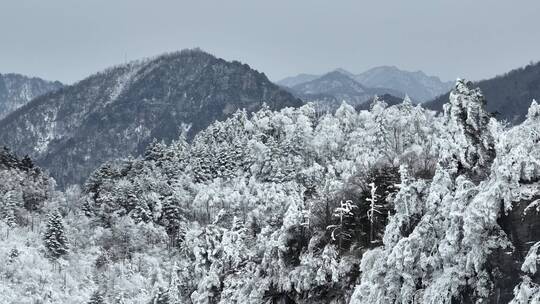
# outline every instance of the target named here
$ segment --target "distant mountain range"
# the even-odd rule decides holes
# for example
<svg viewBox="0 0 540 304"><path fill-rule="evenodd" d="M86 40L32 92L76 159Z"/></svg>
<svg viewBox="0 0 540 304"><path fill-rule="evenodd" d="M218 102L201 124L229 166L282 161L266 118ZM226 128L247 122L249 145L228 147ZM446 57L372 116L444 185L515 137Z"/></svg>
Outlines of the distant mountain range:
<svg viewBox="0 0 540 304"><path fill-rule="evenodd" d="M303 83L309 82L318 78L322 76L320 75L308 74L300 74L295 76L287 77L277 82L279 85L290 88Z"/></svg>
<svg viewBox="0 0 540 304"><path fill-rule="evenodd" d="M402 93L391 89L381 88L369 88L364 86L356 81L343 71L339 70L335 70L313 80L295 85L288 89L294 94L301 99L307 102L315 102L330 109L335 109L344 101L354 106L358 105L362 103L376 95L389 94L402 97Z"/></svg>
<svg viewBox="0 0 540 304"><path fill-rule="evenodd" d="M387 105L387 107L396 105L400 104L404 102L404 98L397 97L389 94L385 94L381 95L377 95L379 96L377 97ZM366 110L370 110L374 100L370 99L371 100L366 100L365 102L358 105L354 108L358 111Z"/></svg>
<svg viewBox="0 0 540 304"><path fill-rule="evenodd" d="M431 100L436 97L449 91L452 86L453 82L442 82L438 77L432 76L428 76L421 71L413 72L404 71L392 66L381 66L369 70L360 74L354 74L343 69L336 69L335 71L322 75L301 74L293 77L288 77L277 82L279 85L291 88L300 98L305 97L306 93L303 89L303 85L310 83L309 88L313 91L314 84L322 78L327 78L328 74L333 74L337 72L348 77L347 82L351 79L361 85L365 91L377 92L384 94L390 94L398 96L403 96L407 94L414 100L418 102L423 102ZM332 86L333 92L324 92L324 85L318 90L318 94L333 96L339 99L335 92L339 90L339 85ZM350 91L345 92L340 92L337 95L350 96ZM351 87L347 83L340 87Z"/></svg>
<svg viewBox="0 0 540 304"><path fill-rule="evenodd" d="M519 124L524 120L530 105L533 99L540 100L540 63L532 64L525 67L513 70L503 75L490 79L476 82L474 85L480 87L487 101L487 109L491 112L499 119L504 119L513 124ZM442 110L443 104L448 102L448 93L424 104L425 107L438 111Z"/></svg>
<svg viewBox="0 0 540 304"><path fill-rule="evenodd" d="M53 82L34 77L29 77L17 74L0 74L0 120L17 109L21 107L37 96L59 89L63 86L60 82L56 81Z"/></svg>
<svg viewBox="0 0 540 304"><path fill-rule="evenodd" d="M381 66L369 70L355 76L355 80L368 87L379 88L389 88L407 94L413 99L419 102L423 102L431 100L436 97L449 91L453 87L454 81L442 82L437 76L427 76L423 71L412 72L404 71L392 66Z"/></svg>
<svg viewBox="0 0 540 304"><path fill-rule="evenodd" d="M237 110L244 108L248 111L256 111L265 101L272 110L290 106L300 106L303 102L268 80L266 76L239 62L228 62L197 49L178 52L114 67L89 77L79 82L35 99L0 121L0 146L5 145L20 154L29 154L61 184L82 182L97 166L108 160L140 153L153 138L167 141L178 138L182 125L191 125L188 135L192 135L216 120L222 120Z"/></svg>

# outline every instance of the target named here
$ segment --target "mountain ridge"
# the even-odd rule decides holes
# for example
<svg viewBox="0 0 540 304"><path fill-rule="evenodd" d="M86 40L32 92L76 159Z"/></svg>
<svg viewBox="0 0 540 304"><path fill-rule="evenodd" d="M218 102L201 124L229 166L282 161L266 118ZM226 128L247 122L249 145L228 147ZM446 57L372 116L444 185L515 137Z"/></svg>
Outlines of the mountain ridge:
<svg viewBox="0 0 540 304"><path fill-rule="evenodd" d="M288 89L305 102L315 102L330 109L337 109L343 100L354 106L356 106L377 95L381 95L388 94L398 96L402 96L403 94L394 90L385 88L372 88L366 87L359 83L354 79L345 71L340 68L325 74L318 78L308 82L296 85Z"/></svg>
<svg viewBox="0 0 540 304"><path fill-rule="evenodd" d="M438 96L447 92L452 88L453 82L451 81L445 82L441 81L439 77L426 75L423 71L408 71L402 70L394 66L378 66L357 74L352 73L342 68L334 69L332 72L338 71L352 78L365 87L376 89L380 89L393 90L392 96L397 94L394 92L400 92L400 95L408 95L414 100L420 102L428 101ZM329 73L321 75L305 74L300 74L296 76L288 77L276 82L283 86L292 87L318 79Z"/></svg>
<svg viewBox="0 0 540 304"><path fill-rule="evenodd" d="M9 73L1 74L0 72L0 120L26 104L36 97L61 88L64 85L58 81L50 81L35 77L27 76L15 73Z"/></svg>
<svg viewBox="0 0 540 304"><path fill-rule="evenodd" d="M191 49L162 55L108 68L56 92L39 97L0 122L0 144L8 146L20 154L29 154L43 167L50 170L52 176L62 185L71 182L81 182L96 166L114 157L140 154L152 139L170 141L189 125L188 136L192 136L215 120L223 119L238 109L245 109L249 112L258 109L265 101L272 110L290 106L300 106L302 102L269 81L265 75L237 61L229 62L198 49Z"/></svg>

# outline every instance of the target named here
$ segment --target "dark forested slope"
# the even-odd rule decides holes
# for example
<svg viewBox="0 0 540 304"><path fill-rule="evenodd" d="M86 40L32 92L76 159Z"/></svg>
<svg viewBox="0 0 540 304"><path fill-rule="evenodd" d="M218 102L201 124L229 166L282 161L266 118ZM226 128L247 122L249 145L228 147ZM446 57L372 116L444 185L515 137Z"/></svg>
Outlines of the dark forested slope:
<svg viewBox="0 0 540 304"><path fill-rule="evenodd" d="M272 110L290 106L299 106L302 102L269 81L266 76L239 62L228 62L199 50L186 50L111 68L51 94L37 98L0 122L0 144L12 147L17 153L30 154L41 165L50 171L60 184L79 183L97 166L108 159L139 153L154 138L167 141L177 137L181 128L190 125L188 137L217 120L223 119L238 109L257 110L265 101Z"/></svg>
<svg viewBox="0 0 540 304"><path fill-rule="evenodd" d="M516 69L505 74L494 78L480 81L474 84L482 89L483 93L489 101L487 105L487 110L497 115L497 118L506 120L513 124L521 123L525 118L528 109L533 99L540 99L540 63L527 65L527 67ZM442 105L448 101L449 92L425 104L426 107L438 111L442 111Z"/></svg>
<svg viewBox="0 0 540 304"><path fill-rule="evenodd" d="M32 99L38 96L58 89L62 87L61 83L57 81L53 82L48 81L38 78L32 78L17 74L0 74L0 119L1 119L27 103Z"/></svg>

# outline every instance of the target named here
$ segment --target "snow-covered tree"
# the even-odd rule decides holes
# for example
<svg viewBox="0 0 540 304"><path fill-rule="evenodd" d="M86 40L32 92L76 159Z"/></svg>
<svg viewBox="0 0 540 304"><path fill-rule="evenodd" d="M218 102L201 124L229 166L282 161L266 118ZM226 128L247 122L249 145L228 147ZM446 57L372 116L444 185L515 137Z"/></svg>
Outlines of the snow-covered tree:
<svg viewBox="0 0 540 304"><path fill-rule="evenodd" d="M87 303L88 304L104 304L106 303L104 297L100 291L95 291L92 295Z"/></svg>
<svg viewBox="0 0 540 304"><path fill-rule="evenodd" d="M64 226L62 220L62 216L59 211L55 209L49 213L47 223L46 230L43 237L44 241L45 247L49 256L53 259L57 259L62 256L68 253L69 249L69 246L67 238L65 234Z"/></svg>
<svg viewBox="0 0 540 304"><path fill-rule="evenodd" d="M445 127L448 133L442 140L438 167L428 190L420 183L412 181L402 173L403 183L395 199L396 215L392 216L385 233L384 246L365 254L362 260L362 279L353 296L352 303L398 302L447 303L467 297L482 299L489 295L489 280L484 266L490 249L503 245L493 240L497 217L500 208L500 201L495 183L477 183L488 176L495 155L494 144L484 99L479 90L472 89L470 83L459 80L450 96L450 104L445 107ZM467 286L473 290L468 294L464 294Z"/></svg>

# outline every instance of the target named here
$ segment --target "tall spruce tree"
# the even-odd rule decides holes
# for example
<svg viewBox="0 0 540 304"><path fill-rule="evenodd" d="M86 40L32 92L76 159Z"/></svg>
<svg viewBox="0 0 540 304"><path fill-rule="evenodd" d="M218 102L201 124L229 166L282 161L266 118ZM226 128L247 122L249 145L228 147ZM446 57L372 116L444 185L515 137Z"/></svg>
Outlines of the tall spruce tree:
<svg viewBox="0 0 540 304"><path fill-rule="evenodd" d="M17 224L17 218L16 214L19 207L21 207L23 198L22 197L22 193L19 191L13 190L11 191L7 191L2 197L0 194L0 215L1 219L5 221L6 224L10 227L15 227Z"/></svg>
<svg viewBox="0 0 540 304"><path fill-rule="evenodd" d="M48 254L51 258L56 259L68 253L69 246L68 245L68 241L65 235L64 228L62 221L62 217L59 211L55 209L49 213L46 231L44 235L44 241Z"/></svg>

